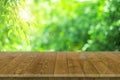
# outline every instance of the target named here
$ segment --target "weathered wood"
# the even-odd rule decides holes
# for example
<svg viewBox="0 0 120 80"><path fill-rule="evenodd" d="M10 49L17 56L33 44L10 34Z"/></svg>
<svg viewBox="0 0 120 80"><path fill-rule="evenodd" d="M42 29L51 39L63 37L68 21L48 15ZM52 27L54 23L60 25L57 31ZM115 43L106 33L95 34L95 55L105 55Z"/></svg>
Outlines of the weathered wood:
<svg viewBox="0 0 120 80"><path fill-rule="evenodd" d="M96 56L94 55L96 54L91 53L89 54L88 55L89 61L93 64L95 68L98 72L100 75L109 74L114 74L101 60ZM97 55L98 55L98 54L97 53Z"/></svg>
<svg viewBox="0 0 120 80"><path fill-rule="evenodd" d="M23 74L36 74L36 72L38 68L41 64L42 58L43 60L43 55L45 54L41 53L39 54L34 54L36 55L33 59L33 60L24 72Z"/></svg>
<svg viewBox="0 0 120 80"><path fill-rule="evenodd" d="M56 62L55 66L55 70L54 75L65 75L69 73L68 70L68 66L67 57L66 53L57 53Z"/></svg>
<svg viewBox="0 0 120 80"><path fill-rule="evenodd" d="M0 80L62 80L60 79L65 80L120 80L120 52L80 52L51 52L35 53L29 52L11 53L1 52L0 55Z"/></svg>
<svg viewBox="0 0 120 80"><path fill-rule="evenodd" d="M16 56L20 55L17 53L18 54L13 54L9 53L11 54L7 53L0 53L0 69L1 69L11 62L15 57L16 59Z"/></svg>
<svg viewBox="0 0 120 80"><path fill-rule="evenodd" d="M112 56L110 52L108 55L101 53L99 54L95 54L95 56L99 58L110 70L116 74L120 74L120 63L118 62L120 58L118 60L118 57L116 61L116 59L114 60L113 61ZM111 55L111 59L110 57ZM115 58L114 56L113 58Z"/></svg>
<svg viewBox="0 0 120 80"><path fill-rule="evenodd" d="M75 54L71 53L67 53L68 65L69 73L72 77L73 75L76 76L81 76L79 75L84 76L84 73L79 62L79 53L73 53Z"/></svg>
<svg viewBox="0 0 120 80"><path fill-rule="evenodd" d="M79 61L85 74L85 76L90 76L94 75L98 76L99 74L96 69L91 63L89 60L88 56L87 58L87 53L80 53L80 57L79 55L80 60Z"/></svg>
<svg viewBox="0 0 120 80"><path fill-rule="evenodd" d="M79 77L21 77L23 78L19 77L15 78L17 77L9 77L11 78L5 77L7 78L0 78L0 80L120 80L120 77L113 77L109 78L105 77L101 78L103 77L98 78L100 77L92 78L94 77L85 77L87 78L83 77L85 78Z"/></svg>
<svg viewBox="0 0 120 80"><path fill-rule="evenodd" d="M28 54L23 54L25 55L21 58L23 58L22 61L23 62L20 62L18 66L16 68L14 73L17 74L24 74L24 71L30 66L30 62L31 64L33 60L36 56L37 55L26 53Z"/></svg>
<svg viewBox="0 0 120 80"><path fill-rule="evenodd" d="M15 56L17 57L12 60L6 65L1 68L0 71L1 74L13 74L17 66L20 62L22 62L21 56L23 56L23 54L18 54L18 56Z"/></svg>

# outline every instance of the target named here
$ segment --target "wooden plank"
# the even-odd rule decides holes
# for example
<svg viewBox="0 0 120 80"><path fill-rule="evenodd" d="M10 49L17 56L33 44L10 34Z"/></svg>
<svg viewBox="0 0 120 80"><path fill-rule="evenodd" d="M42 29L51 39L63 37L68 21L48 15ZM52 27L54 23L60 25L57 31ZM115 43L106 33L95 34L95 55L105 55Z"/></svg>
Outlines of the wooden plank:
<svg viewBox="0 0 120 80"><path fill-rule="evenodd" d="M11 74L13 76L17 74L22 77L22 75L24 75L30 77L29 74L34 77L38 77L42 80L42 77L46 77L43 79L48 80L48 78L51 80L55 79L56 80L63 79L63 76L65 80L74 80L73 76L74 77L76 77L75 80L85 80L83 79L87 80L83 77L90 77L92 78L87 78L92 80L94 78L94 80L106 80L106 78L97 78L95 79L94 77L98 77L100 75L107 77L111 75L112 76L120 76L120 63L118 54L116 54L108 52L104 53L100 52L95 53L89 52L81 54L76 52L77 53L68 52L70 53L61 52L59 53L29 53L13 54L9 53L5 54L0 54L0 75L2 75L2 74L7 76L7 74ZM55 78L51 78L47 77L50 75L50 77L54 77ZM86 56L86 57L84 56L85 54ZM37 75L39 76L36 76Z"/></svg>
<svg viewBox="0 0 120 80"><path fill-rule="evenodd" d="M87 57L89 60L94 66L97 71L98 73L99 71L100 76L102 76L110 74L114 74L115 73L110 70L112 69L109 69L97 56L93 53L91 53L87 55ZM97 55L99 55L98 53Z"/></svg>
<svg viewBox="0 0 120 80"><path fill-rule="evenodd" d="M47 75L53 75L54 73L55 63L56 57L56 53L44 53L44 55L40 62L41 65L38 65L38 67L36 71L36 73L38 73L39 75L39 72L42 76L42 74Z"/></svg>
<svg viewBox="0 0 120 80"><path fill-rule="evenodd" d="M60 53L57 53L57 56L55 65L55 69L54 73L55 77L57 75L61 76L60 75L64 76L68 74L69 73L68 70L68 66L66 53L62 53L64 52Z"/></svg>
<svg viewBox="0 0 120 80"><path fill-rule="evenodd" d="M26 70L25 73L28 74L34 74L47 75L53 75L54 73L55 61L56 57L56 53L40 53L39 55L38 53L36 57Z"/></svg>
<svg viewBox="0 0 120 80"><path fill-rule="evenodd" d="M79 76L84 76L84 73L80 65L79 60L79 53L75 53L69 52L68 54L67 52L68 64L69 74L72 76L76 76L74 75Z"/></svg>
<svg viewBox="0 0 120 80"><path fill-rule="evenodd" d="M91 63L88 59L87 57L87 53L79 53L80 55L79 56L80 60L79 61L86 77L87 75L88 77L91 76L89 77L94 76L99 76L99 74L96 69Z"/></svg>
<svg viewBox="0 0 120 80"><path fill-rule="evenodd" d="M119 56L120 58L120 52L115 52L117 53L113 53Z"/></svg>
<svg viewBox="0 0 120 80"><path fill-rule="evenodd" d="M0 74L11 74L19 63L21 62L21 55L23 54L18 54L15 58L10 61L11 62L7 61L10 62L8 64L3 66L4 67L0 69ZM9 55L9 54L8 53L8 55ZM9 57L10 59L10 56ZM6 58L6 60L7 60L7 59Z"/></svg>
<svg viewBox="0 0 120 80"><path fill-rule="evenodd" d="M22 58L21 56L22 62L20 62L16 68L13 70L15 70L14 73L17 74L24 74L24 72L29 66L31 64L33 60L37 55L35 52L35 54L33 53L24 53L23 56Z"/></svg>
<svg viewBox="0 0 120 80"><path fill-rule="evenodd" d="M95 78L93 77L70 77L72 78L68 80L95 80Z"/></svg>
<svg viewBox="0 0 120 80"><path fill-rule="evenodd" d="M9 77L11 78L6 77L8 78L0 78L0 80L120 80L120 78L114 77L116 78L113 77L109 78L105 77L107 78L101 78L97 77L93 78L92 77L82 78L81 77L79 78L71 77L73 78L67 77L56 77L52 78L44 77L37 77L33 78L35 77L30 78L32 77L22 78L14 78L16 77L13 78Z"/></svg>
<svg viewBox="0 0 120 80"><path fill-rule="evenodd" d="M110 53L108 56L108 54L104 54L105 56L111 58L109 59L116 61L114 62L120 63L120 59L119 61L120 57L119 55L118 57L118 55L114 53Z"/></svg>
<svg viewBox="0 0 120 80"><path fill-rule="evenodd" d="M110 70L116 74L120 74L120 64L119 64L117 60L117 62L110 58L109 56L111 56L111 54L109 52L108 55L104 55L104 53L97 53L100 55L94 54L106 65L107 65ZM113 56L113 58L114 58L114 57ZM119 60L119 59L118 58L118 60Z"/></svg>
<svg viewBox="0 0 120 80"><path fill-rule="evenodd" d="M8 64L18 55L20 55L18 53L14 54L14 53L11 54L7 53L3 52L5 53L0 53L0 69L1 69Z"/></svg>
<svg viewBox="0 0 120 80"><path fill-rule="evenodd" d="M35 54L36 56L30 64L28 68L24 71L24 74L35 74L37 70L38 66L39 64L40 66L40 63L43 58L44 53L38 53L40 54Z"/></svg>

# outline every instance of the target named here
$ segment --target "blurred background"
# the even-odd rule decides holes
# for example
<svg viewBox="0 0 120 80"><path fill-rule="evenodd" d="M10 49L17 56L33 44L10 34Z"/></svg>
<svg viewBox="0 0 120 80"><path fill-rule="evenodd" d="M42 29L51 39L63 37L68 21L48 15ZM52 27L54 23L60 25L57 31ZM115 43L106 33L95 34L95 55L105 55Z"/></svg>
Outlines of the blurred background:
<svg viewBox="0 0 120 80"><path fill-rule="evenodd" d="M0 0L0 51L52 51L120 51L120 0Z"/></svg>

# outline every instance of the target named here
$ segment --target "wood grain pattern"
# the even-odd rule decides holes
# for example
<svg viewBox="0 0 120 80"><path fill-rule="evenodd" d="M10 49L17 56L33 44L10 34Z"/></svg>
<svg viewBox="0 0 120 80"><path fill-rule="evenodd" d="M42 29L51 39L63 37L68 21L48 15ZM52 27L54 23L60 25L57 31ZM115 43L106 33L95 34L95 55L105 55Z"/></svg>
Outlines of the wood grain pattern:
<svg viewBox="0 0 120 80"><path fill-rule="evenodd" d="M30 62L31 64L33 60L36 56L37 55L26 53L28 54L23 54L25 55L21 58L23 58L22 61L23 62L20 62L18 66L16 68L14 73L17 74L23 74L26 69L30 66Z"/></svg>
<svg viewBox="0 0 120 80"><path fill-rule="evenodd" d="M16 56L13 60L9 60L11 61L6 65L1 68L0 71L1 74L13 74L14 70L17 66L22 60L21 57L23 54L18 54L18 56Z"/></svg>
<svg viewBox="0 0 120 80"><path fill-rule="evenodd" d="M39 66L38 64L38 67L36 71L35 70L36 74L46 74L50 75L51 73L53 76L54 72L55 64L56 54L54 53L48 54L50 53L43 53L43 57L42 58L40 62L39 60L40 64Z"/></svg>
<svg viewBox="0 0 120 80"><path fill-rule="evenodd" d="M77 75L75 76L79 75L84 76L84 73L81 66L79 62L80 58L79 60L79 53L67 53L68 63L69 74L72 75Z"/></svg>
<svg viewBox="0 0 120 80"><path fill-rule="evenodd" d="M81 53L79 57L80 57L80 60L79 61L86 76L93 75L99 76L97 75L99 75L96 69L91 63L89 60L88 56L87 58L87 53Z"/></svg>
<svg viewBox="0 0 120 80"><path fill-rule="evenodd" d="M120 80L120 52L80 52L38 52L34 53L30 52L23 52L15 53L1 52L0 55L0 80L62 80L60 79L67 80Z"/></svg>
<svg viewBox="0 0 120 80"><path fill-rule="evenodd" d="M35 54L36 56L32 59L34 60L30 63L29 67L25 70L23 74L25 73L26 74L36 74L36 73L38 66L42 65L41 64L41 60L42 62L43 56L45 54L41 53L39 54Z"/></svg>
<svg viewBox="0 0 120 80"><path fill-rule="evenodd" d="M112 57L110 58L109 56L113 56L111 54L111 52L109 55L108 57L106 54L101 53L98 55L95 54L97 58L98 57L110 70L116 74L120 74L120 65L118 61L120 60L118 58L117 62L115 59L115 62L112 58L111 60Z"/></svg>
<svg viewBox="0 0 120 80"><path fill-rule="evenodd" d="M99 58L92 53L91 52L88 56L88 57L90 61L94 66L100 75L109 74L113 74L115 73L111 71Z"/></svg>
<svg viewBox="0 0 120 80"><path fill-rule="evenodd" d="M8 64L18 55L20 55L18 53L14 54L5 53L4 55L4 53L0 53L0 69L1 69Z"/></svg>
<svg viewBox="0 0 120 80"><path fill-rule="evenodd" d="M61 75L59 74L64 75L68 74L68 66L67 57L66 53L57 53L56 61L55 66L55 70L54 75Z"/></svg>

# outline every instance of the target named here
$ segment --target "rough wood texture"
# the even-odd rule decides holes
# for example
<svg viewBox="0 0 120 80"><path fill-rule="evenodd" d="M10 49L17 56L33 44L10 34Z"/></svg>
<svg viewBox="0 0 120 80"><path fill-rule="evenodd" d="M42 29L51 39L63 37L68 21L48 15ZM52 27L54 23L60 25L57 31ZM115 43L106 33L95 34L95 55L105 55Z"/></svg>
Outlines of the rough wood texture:
<svg viewBox="0 0 120 80"><path fill-rule="evenodd" d="M120 52L80 52L45 52L38 52L34 53L30 52L18 52L20 53L1 52L0 55L0 80L62 80L60 79L65 80L120 80Z"/></svg>

